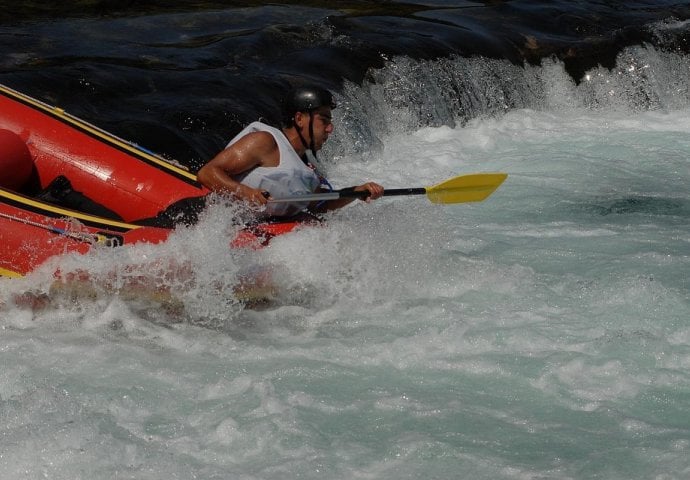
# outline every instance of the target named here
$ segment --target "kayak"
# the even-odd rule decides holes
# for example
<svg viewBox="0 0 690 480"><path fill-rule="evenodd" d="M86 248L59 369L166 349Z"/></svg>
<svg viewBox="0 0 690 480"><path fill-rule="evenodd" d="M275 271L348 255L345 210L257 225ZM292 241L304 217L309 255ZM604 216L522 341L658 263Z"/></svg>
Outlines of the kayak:
<svg viewBox="0 0 690 480"><path fill-rule="evenodd" d="M173 225L159 226L141 219L154 219L173 204L201 200L209 193L186 168L132 143L111 134L64 111L0 84L0 276L21 277L30 273L52 258L69 253L86 253L96 245L116 248L141 242L158 243L165 241L173 230ZM291 231L303 223L297 221L252 225L229 242L232 248L262 248L274 237Z"/></svg>

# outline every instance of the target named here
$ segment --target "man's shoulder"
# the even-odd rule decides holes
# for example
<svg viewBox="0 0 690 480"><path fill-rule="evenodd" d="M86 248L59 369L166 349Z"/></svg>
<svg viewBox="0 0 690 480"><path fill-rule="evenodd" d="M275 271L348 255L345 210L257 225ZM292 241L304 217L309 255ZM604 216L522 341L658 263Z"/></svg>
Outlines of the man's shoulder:
<svg viewBox="0 0 690 480"><path fill-rule="evenodd" d="M273 134L280 133L279 129L273 126L268 124L261 121L256 121L249 124L245 129L245 131L250 132L265 132Z"/></svg>
<svg viewBox="0 0 690 480"><path fill-rule="evenodd" d="M258 130L257 131L253 131L246 134L245 138L250 141L268 144L276 144L276 140L274 135L270 131Z"/></svg>
<svg viewBox="0 0 690 480"><path fill-rule="evenodd" d="M276 138L271 132L263 130L252 130L230 144L238 148L250 150L260 156L271 154L273 152L278 150L278 146Z"/></svg>
<svg viewBox="0 0 690 480"><path fill-rule="evenodd" d="M275 128L258 121L250 124L246 127L229 142L228 147L238 142L247 143L253 143L276 144L276 131L279 133Z"/></svg>

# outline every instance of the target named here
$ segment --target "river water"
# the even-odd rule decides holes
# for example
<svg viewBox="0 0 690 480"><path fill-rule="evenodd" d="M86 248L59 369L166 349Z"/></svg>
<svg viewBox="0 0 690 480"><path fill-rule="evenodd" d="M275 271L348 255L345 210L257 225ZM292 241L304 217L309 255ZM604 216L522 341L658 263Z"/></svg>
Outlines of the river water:
<svg viewBox="0 0 690 480"><path fill-rule="evenodd" d="M196 227L177 231L166 245L95 251L84 257L65 257L21 280L1 280L0 465L1 478L104 479L316 479L685 479L690 475L690 202L690 58L687 51L690 7L684 2L437 2L276 5L184 2L174 11L152 4L113 10L104 2L87 2L78 10L22 4L0 27L0 82L62 107L96 124L195 168L222 146L241 125L262 115L270 119L280 93L289 82L307 79L327 85L337 93L336 132L321 155L323 168L337 188L373 179L388 187L427 186L464 172L503 171L510 177L489 199L476 204L432 205L423 198L397 198L356 204L329 217L326 227L306 228L274 240L269 248L249 253L226 248L234 229L228 207L214 204ZM80 297L58 296L48 308L33 310L13 305L10 298L23 291L47 292L55 269L85 268L116 283L143 274L175 293L175 305L104 291ZM278 298L271 304L247 309L231 293L242 273L272 270ZM183 262L194 275L176 277L166 265Z"/></svg>

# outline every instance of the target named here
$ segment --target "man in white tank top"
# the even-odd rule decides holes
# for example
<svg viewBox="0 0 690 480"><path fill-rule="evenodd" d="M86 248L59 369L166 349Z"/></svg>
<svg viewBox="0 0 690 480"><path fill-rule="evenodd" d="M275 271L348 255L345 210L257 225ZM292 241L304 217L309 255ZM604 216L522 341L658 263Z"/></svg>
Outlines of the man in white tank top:
<svg viewBox="0 0 690 480"><path fill-rule="evenodd" d="M317 212L337 209L353 201L353 198L341 198L316 205L302 202L282 203L268 203L269 198L288 197L321 191L324 179L318 175L313 165L306 161L306 152L310 149L315 156L334 129L331 113L335 105L331 93L318 87L301 87L291 91L285 101L282 131L259 122L254 122L232 139L227 147L200 169L197 176L200 183L215 192L230 195L235 198L259 206L264 206L262 213L266 216L292 216L306 209ZM383 194L383 187L373 182L357 186L353 190L370 192L366 200L380 198Z"/></svg>

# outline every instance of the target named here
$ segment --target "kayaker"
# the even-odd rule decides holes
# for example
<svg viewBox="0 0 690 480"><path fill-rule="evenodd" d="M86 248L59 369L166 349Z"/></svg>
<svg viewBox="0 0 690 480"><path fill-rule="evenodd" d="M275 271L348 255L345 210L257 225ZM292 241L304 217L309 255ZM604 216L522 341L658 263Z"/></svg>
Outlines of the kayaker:
<svg viewBox="0 0 690 480"><path fill-rule="evenodd" d="M283 101L281 130L260 122L253 122L231 140L225 148L198 171L198 181L214 192L225 194L257 206L261 216L282 217L292 216L306 210L317 213L340 208L352 202L353 198L342 198L319 203L292 202L288 203L270 203L271 198L287 197L331 190L330 184L307 158L307 150L315 157L333 131L332 110L337 107L330 91L315 86L309 86L292 89ZM383 196L383 187L372 181L352 188L356 191L368 191L367 201Z"/></svg>

